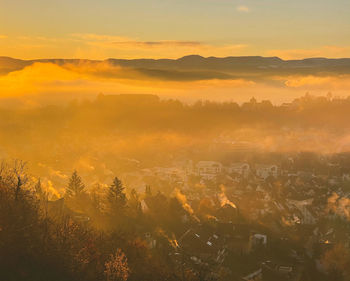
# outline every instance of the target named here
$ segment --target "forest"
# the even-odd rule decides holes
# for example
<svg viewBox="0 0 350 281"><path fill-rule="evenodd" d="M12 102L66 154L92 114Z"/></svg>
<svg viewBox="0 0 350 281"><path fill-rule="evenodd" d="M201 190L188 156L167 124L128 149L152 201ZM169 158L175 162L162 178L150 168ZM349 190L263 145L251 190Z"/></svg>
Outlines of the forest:
<svg viewBox="0 0 350 281"><path fill-rule="evenodd" d="M15 161L11 164L2 162L0 173L0 242L0 264L1 279L6 280L105 280L111 281L120 280L179 280L179 270L169 262L167 247L176 247L163 229L162 225L174 230L180 231L176 218L180 215L183 210L180 203L175 199L168 201L153 195L149 189L146 196L154 206L154 210L148 215L142 214L139 195L133 191L128 199L121 181L115 177L103 199L96 193L86 193L84 184L80 176L75 171L68 181L64 198L56 201L49 201L45 192L41 186L40 179L34 184L26 173L24 162ZM150 251L143 234L156 227L159 236L163 241L163 246Z"/></svg>

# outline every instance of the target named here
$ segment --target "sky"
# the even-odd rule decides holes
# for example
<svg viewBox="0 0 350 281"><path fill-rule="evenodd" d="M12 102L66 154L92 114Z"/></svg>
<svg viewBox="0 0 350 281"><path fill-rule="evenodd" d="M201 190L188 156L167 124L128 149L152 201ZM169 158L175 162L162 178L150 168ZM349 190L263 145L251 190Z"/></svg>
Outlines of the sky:
<svg viewBox="0 0 350 281"><path fill-rule="evenodd" d="M238 56L249 55L278 56L284 59L298 59L308 57L328 57L333 58L350 57L350 0L344 0L181 0L27 0L0 0L0 56L7 56L25 59L48 58L86 58L90 59L123 58L176 58L191 54L198 54L204 56Z"/></svg>

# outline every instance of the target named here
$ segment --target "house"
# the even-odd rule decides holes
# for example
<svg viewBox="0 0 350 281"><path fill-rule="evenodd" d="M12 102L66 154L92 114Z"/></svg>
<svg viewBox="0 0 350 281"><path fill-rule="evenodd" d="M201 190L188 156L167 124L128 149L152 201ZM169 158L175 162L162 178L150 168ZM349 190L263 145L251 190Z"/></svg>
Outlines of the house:
<svg viewBox="0 0 350 281"><path fill-rule="evenodd" d="M313 211L311 208L311 205L313 201L313 198L309 198L311 199L299 200L288 200L287 202L290 204L294 205L296 209L300 212L301 222L303 224L311 225L316 223L317 221L317 216Z"/></svg>
<svg viewBox="0 0 350 281"><path fill-rule="evenodd" d="M149 208L145 200L142 200L141 203L141 208L144 213L149 211Z"/></svg>
<svg viewBox="0 0 350 281"><path fill-rule="evenodd" d="M197 175L198 175L204 179L211 180L216 178L216 176L222 172L223 168L222 164L218 162L212 161L199 161L196 165L196 169Z"/></svg>
<svg viewBox="0 0 350 281"><path fill-rule="evenodd" d="M234 173L242 175L244 178L248 177L250 172L250 168L249 164L245 163L233 163L227 167L227 172L231 174Z"/></svg>
<svg viewBox="0 0 350 281"><path fill-rule="evenodd" d="M250 238L252 246L253 247L266 246L267 244L267 236L262 234L253 234Z"/></svg>
<svg viewBox="0 0 350 281"><path fill-rule="evenodd" d="M342 175L342 180L345 181L350 181L350 174L347 173Z"/></svg>
<svg viewBox="0 0 350 281"><path fill-rule="evenodd" d="M317 217L309 206L302 206L300 210L302 214L302 224L304 224L311 225L316 224L317 220L316 217Z"/></svg>
<svg viewBox="0 0 350 281"><path fill-rule="evenodd" d="M226 250L224 246L224 238L211 230L203 227L189 228L178 240L179 247L189 256L194 257L199 260L208 262L209 261L216 263L222 263L226 255Z"/></svg>
<svg viewBox="0 0 350 281"><path fill-rule="evenodd" d="M275 165L258 164L255 168L256 168L256 176L265 180L266 179L270 176L272 176L276 178L278 174L278 167Z"/></svg>
<svg viewBox="0 0 350 281"><path fill-rule="evenodd" d="M276 281L280 281L295 280L296 273L294 267L288 264L279 264L269 261L267 261L262 263L262 280Z"/></svg>

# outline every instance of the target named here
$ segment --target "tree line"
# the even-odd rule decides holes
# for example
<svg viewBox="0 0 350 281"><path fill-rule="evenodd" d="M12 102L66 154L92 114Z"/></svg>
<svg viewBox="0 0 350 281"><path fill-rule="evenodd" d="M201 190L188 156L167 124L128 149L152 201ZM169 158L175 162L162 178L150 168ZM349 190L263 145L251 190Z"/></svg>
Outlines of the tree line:
<svg viewBox="0 0 350 281"><path fill-rule="evenodd" d="M17 161L11 164L3 162L0 168L0 265L1 279L6 280L51 281L87 280L95 281L99 280L114 281L139 280L179 280L178 272L168 256L169 250L173 246L165 228L182 231L176 216L185 211L176 199L168 201L158 194L153 195L148 186L145 196L153 203L153 211L146 216L141 210L140 197L134 189L128 197L122 182L116 177L102 196L93 191L88 192L80 176L74 171L67 184L64 197L54 200L50 200L39 179L35 181L28 175L23 162ZM150 247L145 233L153 232L160 244Z"/></svg>

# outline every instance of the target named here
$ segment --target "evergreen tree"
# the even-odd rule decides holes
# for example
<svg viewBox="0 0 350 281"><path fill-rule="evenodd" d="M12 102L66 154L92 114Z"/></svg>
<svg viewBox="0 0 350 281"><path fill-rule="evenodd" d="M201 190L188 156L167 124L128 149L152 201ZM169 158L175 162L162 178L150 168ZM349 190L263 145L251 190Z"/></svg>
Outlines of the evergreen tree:
<svg viewBox="0 0 350 281"><path fill-rule="evenodd" d="M125 188L122 183L120 179L117 177L115 177L112 184L109 188L108 198L112 208L114 209L121 210L125 208L127 201L126 199Z"/></svg>
<svg viewBox="0 0 350 281"><path fill-rule="evenodd" d="M68 185L66 189L66 196L69 198L76 198L82 195L83 192L85 187L84 183L83 183L81 178L78 174L76 170L75 170L72 175L69 181Z"/></svg>

